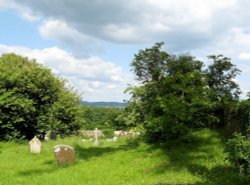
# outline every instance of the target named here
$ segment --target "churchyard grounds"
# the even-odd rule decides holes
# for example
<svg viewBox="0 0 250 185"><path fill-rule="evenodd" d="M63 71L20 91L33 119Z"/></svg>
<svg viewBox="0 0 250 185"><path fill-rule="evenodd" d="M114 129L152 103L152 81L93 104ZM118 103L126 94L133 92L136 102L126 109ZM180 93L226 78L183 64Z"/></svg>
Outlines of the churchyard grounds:
<svg viewBox="0 0 250 185"><path fill-rule="evenodd" d="M105 139L101 140L99 146L94 146L92 141L87 141L77 137L72 137L64 139L51 140L42 142L42 150L40 154L30 154L28 143L24 143L0 142L0 185L99 185L194 185L234 185L239 184L243 185L250 180L245 177L239 177L225 160L226 155L223 151L223 144L217 132L206 129L193 133L190 137L190 141L174 143L165 146L157 145L149 145L138 139L119 138L117 142L109 142ZM67 144L74 148L76 156L76 162L72 165L58 166L54 159L53 147L59 144Z"/></svg>

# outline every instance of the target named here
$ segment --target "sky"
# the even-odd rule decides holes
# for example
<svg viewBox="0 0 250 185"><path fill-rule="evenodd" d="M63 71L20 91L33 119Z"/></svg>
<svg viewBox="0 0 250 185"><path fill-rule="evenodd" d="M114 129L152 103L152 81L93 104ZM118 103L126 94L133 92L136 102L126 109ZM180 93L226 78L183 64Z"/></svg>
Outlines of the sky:
<svg viewBox="0 0 250 185"><path fill-rule="evenodd" d="M250 0L244 0L141 0L128 0L124 1L112 0L7 0L0 0L0 54L7 53L14 53L34 59L50 68L55 75L64 78L82 97L86 101L116 101L121 102L129 99L130 95L123 93L127 86L136 84L130 65L135 54L141 49L151 47L157 42L165 42L164 50L171 54L177 54L188 53L208 64L207 56L213 54L221 54L232 59L233 63L243 72L235 79L239 84L243 92L243 99L250 88Z"/></svg>

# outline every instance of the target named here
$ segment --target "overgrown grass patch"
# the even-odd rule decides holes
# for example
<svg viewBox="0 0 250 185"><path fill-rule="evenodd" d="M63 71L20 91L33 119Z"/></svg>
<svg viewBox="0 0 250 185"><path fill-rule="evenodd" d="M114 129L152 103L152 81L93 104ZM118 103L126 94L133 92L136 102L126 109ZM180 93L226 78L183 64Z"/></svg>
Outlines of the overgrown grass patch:
<svg viewBox="0 0 250 185"><path fill-rule="evenodd" d="M177 142L165 146L151 145L147 144L141 141L121 140L117 142L107 142L103 140L99 146L95 146L90 142L83 142L80 138L74 137L55 141L43 142L41 155L29 154L28 144L20 144L0 142L0 185L25 185L29 184L33 185L54 185L58 184L63 185L79 185L83 184L108 185L167 185L242 185L250 184L250 180L246 177L239 177L237 174L225 160L226 155L223 151L223 145L217 132L206 129L194 133L190 135L190 139ZM58 167L54 161L53 146L59 144L69 144L75 148L77 159L75 165L64 167Z"/></svg>

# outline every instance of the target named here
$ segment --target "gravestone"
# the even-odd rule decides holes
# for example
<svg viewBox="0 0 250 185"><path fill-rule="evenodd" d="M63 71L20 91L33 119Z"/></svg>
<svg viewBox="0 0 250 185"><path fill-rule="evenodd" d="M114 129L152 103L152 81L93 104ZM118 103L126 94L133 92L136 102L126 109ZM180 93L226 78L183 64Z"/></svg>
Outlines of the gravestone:
<svg viewBox="0 0 250 185"><path fill-rule="evenodd" d="M75 152L73 147L66 145L58 145L54 146L54 153L55 161L56 161L58 165L64 165L73 164L75 161Z"/></svg>
<svg viewBox="0 0 250 185"><path fill-rule="evenodd" d="M41 151L41 146L42 144L40 140L35 136L29 143L30 149L30 153L39 154Z"/></svg>

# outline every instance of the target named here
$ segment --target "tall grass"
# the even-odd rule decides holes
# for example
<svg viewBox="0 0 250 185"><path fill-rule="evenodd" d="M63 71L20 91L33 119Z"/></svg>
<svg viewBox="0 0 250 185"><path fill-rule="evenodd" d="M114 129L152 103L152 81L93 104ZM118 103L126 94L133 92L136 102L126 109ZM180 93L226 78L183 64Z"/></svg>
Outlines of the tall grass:
<svg viewBox="0 0 250 185"><path fill-rule="evenodd" d="M148 145L141 141L125 140L120 140L115 143L110 143L103 140L100 146L95 146L90 142L84 142L79 138L60 139L56 141L43 142L41 155L29 154L28 144L19 144L8 142L4 142L0 143L0 185L83 185L164 185L245 185L250 184L249 178L245 177L238 177L234 171L225 160L226 155L223 152L223 144L217 132L206 129L192 134L187 139L164 146ZM58 144L69 144L75 148L77 160L75 164L70 166L64 167L57 166L53 157L53 146Z"/></svg>

